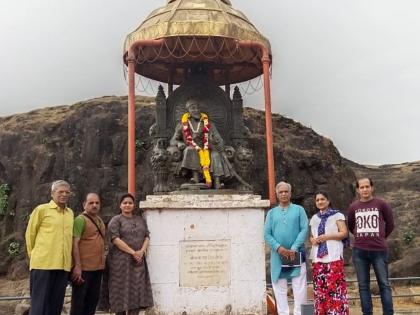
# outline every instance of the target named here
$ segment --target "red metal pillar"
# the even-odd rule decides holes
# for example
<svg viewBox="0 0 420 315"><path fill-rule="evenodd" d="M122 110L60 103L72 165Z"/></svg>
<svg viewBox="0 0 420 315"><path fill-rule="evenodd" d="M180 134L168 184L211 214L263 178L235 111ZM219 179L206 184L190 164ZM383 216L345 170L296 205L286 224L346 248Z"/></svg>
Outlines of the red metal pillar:
<svg viewBox="0 0 420 315"><path fill-rule="evenodd" d="M128 123L128 192L135 196L136 189L135 180L135 122L135 69L136 61L134 55L129 55L127 59L128 65Z"/></svg>
<svg viewBox="0 0 420 315"><path fill-rule="evenodd" d="M266 140L267 160L268 170L269 200L272 205L276 204L275 184L274 155L273 150L272 120L271 105L271 94L269 73L270 63L270 57L266 48L263 52L262 60L263 68L264 94L265 98L265 112L266 134Z"/></svg>
<svg viewBox="0 0 420 315"><path fill-rule="evenodd" d="M263 68L264 95L265 97L265 113L266 135L266 148L267 158L268 180L268 185L269 199L272 206L276 203L275 184L275 177L274 160L273 147L272 124L271 101L270 79L269 75L270 63L270 58L268 49L262 44L258 42L252 41L240 41L239 44L240 47L252 47L258 49L262 52L262 56L261 60Z"/></svg>
<svg viewBox="0 0 420 315"><path fill-rule="evenodd" d="M158 40L139 40L132 43L125 60L128 66L128 89L129 87L128 96L128 192L135 196L136 190L135 178L136 178L135 168L136 152L135 141L136 143L135 134L135 77L136 63L137 63L135 51L140 47L154 47L162 45L164 41L162 38Z"/></svg>

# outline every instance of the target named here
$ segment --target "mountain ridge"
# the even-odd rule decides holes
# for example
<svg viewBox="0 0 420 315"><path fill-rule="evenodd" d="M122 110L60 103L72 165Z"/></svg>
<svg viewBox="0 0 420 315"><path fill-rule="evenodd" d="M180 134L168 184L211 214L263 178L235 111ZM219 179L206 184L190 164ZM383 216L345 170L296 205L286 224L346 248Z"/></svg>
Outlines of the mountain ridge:
<svg viewBox="0 0 420 315"><path fill-rule="evenodd" d="M73 192L69 204L79 213L84 194L90 191L99 191L103 200L103 214L107 219L118 212L117 195L127 189L126 177L127 171L127 96L108 96L55 107L48 107L10 116L0 117L0 184L8 184L10 189L7 214L0 217L0 274L18 276L25 273L26 263L23 234L29 214L36 205L48 201L50 182L63 177L71 183ZM315 191L320 189L329 190L335 206L344 211L354 198L354 182L356 177L369 175L375 177L377 191L384 194L399 211L404 211L403 205L415 207L417 220L420 204L416 204L412 185L418 183L419 174L396 166L385 168L370 168L343 158L331 140L316 133L311 129L289 118L273 113L273 145L277 181L286 180L293 185L293 201L303 205L311 216L315 211L313 200ZM136 139L140 139L136 154L137 199L143 200L147 194L153 194L149 179L153 177L149 165L151 151L151 139L148 132L155 119L155 99L150 97L136 97ZM263 111L244 107L244 122L251 132L250 145L254 153L253 180L254 192L267 199L267 189L265 143L265 116ZM391 261L398 262L405 252L418 247L418 240L414 237L410 244L401 245L405 230L390 239L393 247ZM400 188L407 192L408 205L397 203L398 199L387 190L389 184L381 171L391 172ZM9 256L8 251L11 242L18 242L21 247L20 254L15 257ZM418 228L413 227L413 233L418 233ZM399 267L394 271L400 275Z"/></svg>

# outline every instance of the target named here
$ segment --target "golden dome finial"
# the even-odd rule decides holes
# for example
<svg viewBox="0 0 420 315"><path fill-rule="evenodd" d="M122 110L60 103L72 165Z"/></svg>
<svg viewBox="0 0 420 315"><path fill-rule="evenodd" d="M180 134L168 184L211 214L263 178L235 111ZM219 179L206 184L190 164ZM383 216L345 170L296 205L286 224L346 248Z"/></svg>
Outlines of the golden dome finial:
<svg viewBox="0 0 420 315"><path fill-rule="evenodd" d="M167 4L152 11L139 27L127 36L124 46L125 62L132 45L139 41L150 41L164 39L164 44L158 49L145 45L132 52L136 55L137 67L136 72L146 77L166 83L170 72L172 83L178 85L185 81L186 74L194 65L201 64L207 65L211 71L214 82L219 85L229 84L246 81L256 77L262 73L261 62L261 51L255 46L259 45L265 48L271 57L271 50L269 42L242 12L233 7L230 0L167 0ZM253 43L252 47L240 47L239 42Z"/></svg>
<svg viewBox="0 0 420 315"><path fill-rule="evenodd" d="M228 5L232 5L231 4L230 0L217 0L220 1ZM178 0L167 0L167 4L177 1L180 1Z"/></svg>

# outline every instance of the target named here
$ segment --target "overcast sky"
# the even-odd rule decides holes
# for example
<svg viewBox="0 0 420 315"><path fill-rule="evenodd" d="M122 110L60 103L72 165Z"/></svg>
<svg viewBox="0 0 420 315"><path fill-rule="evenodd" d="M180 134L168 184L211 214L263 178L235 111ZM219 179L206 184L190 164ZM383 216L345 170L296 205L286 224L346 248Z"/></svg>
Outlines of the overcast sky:
<svg viewBox="0 0 420 315"><path fill-rule="evenodd" d="M273 54L272 101L274 112L285 115L310 127L333 141L343 156L360 163L371 164L401 163L420 159L420 83L420 1L414 0L232 0L234 7L241 10L271 42ZM75 103L80 100L109 95L127 95L127 89L122 69L122 47L125 35L134 30L154 8L165 5L165 0L0 0L0 117L41 107ZM245 97L245 105L263 109L263 95L259 94Z"/></svg>

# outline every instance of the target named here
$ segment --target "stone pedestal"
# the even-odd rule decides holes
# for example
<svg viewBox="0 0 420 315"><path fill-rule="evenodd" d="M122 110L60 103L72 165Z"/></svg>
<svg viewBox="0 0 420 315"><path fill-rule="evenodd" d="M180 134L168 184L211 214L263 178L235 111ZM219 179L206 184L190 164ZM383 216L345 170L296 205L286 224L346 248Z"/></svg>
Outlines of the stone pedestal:
<svg viewBox="0 0 420 315"><path fill-rule="evenodd" d="M150 232L150 245L147 257L155 303L155 314L182 314L186 315L207 314L266 314L266 306L265 293L266 289L263 229L264 223L264 209L269 206L269 201L255 195L221 195L190 194L186 195L164 195L147 196L146 201L140 202L140 208L144 210Z"/></svg>

